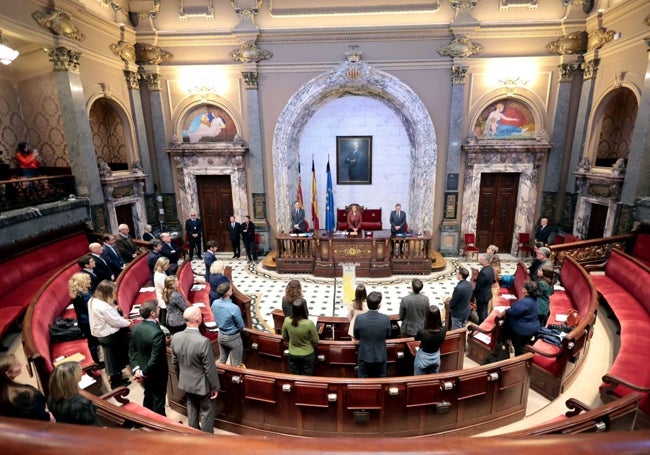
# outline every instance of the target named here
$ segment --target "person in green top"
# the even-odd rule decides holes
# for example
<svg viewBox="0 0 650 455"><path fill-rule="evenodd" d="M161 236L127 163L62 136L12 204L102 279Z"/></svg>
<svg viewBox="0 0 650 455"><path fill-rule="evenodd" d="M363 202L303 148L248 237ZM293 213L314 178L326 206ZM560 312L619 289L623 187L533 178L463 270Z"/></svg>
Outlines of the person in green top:
<svg viewBox="0 0 650 455"><path fill-rule="evenodd" d="M537 298L538 308L538 317L541 327L545 327L548 319L550 307L550 295L554 293L554 281L555 273L552 267L544 266L538 270L538 275L539 277L538 284L541 294L541 296Z"/></svg>
<svg viewBox="0 0 650 455"><path fill-rule="evenodd" d="M307 304L304 298L298 298L292 304L292 317L286 317L283 323L282 330L282 339L289 342L289 369L291 374L306 375L313 375L315 360L315 347L319 341L319 339L316 328L313 322L307 318Z"/></svg>

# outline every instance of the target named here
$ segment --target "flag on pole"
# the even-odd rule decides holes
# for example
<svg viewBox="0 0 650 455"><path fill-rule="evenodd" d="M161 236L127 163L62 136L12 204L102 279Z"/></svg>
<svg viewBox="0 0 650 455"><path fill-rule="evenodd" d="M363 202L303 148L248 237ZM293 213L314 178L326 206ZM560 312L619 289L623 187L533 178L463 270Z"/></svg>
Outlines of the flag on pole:
<svg viewBox="0 0 650 455"><path fill-rule="evenodd" d="M312 219L313 229L318 231L319 227L318 205L317 196L317 190L315 169L314 161L312 157L312 172L311 195L311 203Z"/></svg>
<svg viewBox="0 0 650 455"><path fill-rule="evenodd" d="M329 232L335 230L334 202L331 171L330 167L329 158L328 159L326 171L327 173L327 187L326 210L326 230Z"/></svg>
<svg viewBox="0 0 650 455"><path fill-rule="evenodd" d="M298 184L297 195L296 199L300 204L300 208L304 208L303 205L302 181L300 171L300 163L298 163L298 175L299 173L298 180Z"/></svg>

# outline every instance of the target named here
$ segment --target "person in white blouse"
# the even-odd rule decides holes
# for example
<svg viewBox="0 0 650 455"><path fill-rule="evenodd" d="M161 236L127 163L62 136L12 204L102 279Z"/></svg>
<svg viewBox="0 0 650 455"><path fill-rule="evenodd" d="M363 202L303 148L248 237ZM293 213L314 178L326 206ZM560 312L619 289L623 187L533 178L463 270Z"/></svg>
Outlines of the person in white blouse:
<svg viewBox="0 0 650 455"><path fill-rule="evenodd" d="M165 257L160 257L157 261L154 267L154 276L153 281L157 298L159 311L159 323L162 325L166 325L166 320L167 306L164 297L163 292L165 285L165 280L168 276L166 273L170 265L169 259Z"/></svg>
<svg viewBox="0 0 650 455"><path fill-rule="evenodd" d="M128 328L131 324L130 320L124 318L116 301L117 287L115 283L109 280L103 280L99 284L88 303L89 319L91 334L97 338L103 350L106 372L109 376L112 389L123 385L127 385L131 382L122 378L122 371L128 364Z"/></svg>
<svg viewBox="0 0 650 455"><path fill-rule="evenodd" d="M367 313L368 309L366 302L367 292L365 286L362 284L358 284L355 290L355 299L351 303L349 307L348 317L350 321L348 333L352 339L353 338L354 324L355 324L356 316L363 313Z"/></svg>

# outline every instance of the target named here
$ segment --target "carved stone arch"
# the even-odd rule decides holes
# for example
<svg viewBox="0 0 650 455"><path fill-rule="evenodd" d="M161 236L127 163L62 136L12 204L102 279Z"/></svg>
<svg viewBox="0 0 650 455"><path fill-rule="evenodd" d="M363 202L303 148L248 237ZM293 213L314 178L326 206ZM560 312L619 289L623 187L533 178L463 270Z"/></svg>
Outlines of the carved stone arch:
<svg viewBox="0 0 650 455"><path fill-rule="evenodd" d="M599 145L599 140L602 134L603 122L605 111L612 99L620 93L619 89L627 89L634 95L638 108L641 98L641 94L636 85L628 81L620 81L619 83L613 84L596 99L594 101L587 128L585 148L582 157L588 157L592 166L595 166Z"/></svg>
<svg viewBox="0 0 650 455"><path fill-rule="evenodd" d="M228 113L235 124L237 134L241 135L242 129L242 120L236 107L224 98L212 94L205 97L197 95L191 95L186 97L181 100L172 116L173 134L182 141L182 125L188 113L197 106L206 105L212 105L222 109Z"/></svg>
<svg viewBox="0 0 650 455"><path fill-rule="evenodd" d="M479 117L486 107L493 103L502 99L511 99L519 101L527 106L533 115L536 129L536 135L546 128L544 103L535 93L521 87L517 87L517 93L508 96L504 95L503 91L493 91L486 94L478 99L473 108L470 109L469 117L471 121L468 126L468 131L471 132Z"/></svg>
<svg viewBox="0 0 650 455"><path fill-rule="evenodd" d="M294 188L297 181L300 137L308 121L320 107L333 99L350 95L371 97L380 101L393 110L401 121L409 138L411 160L409 194L409 227L414 230L433 231L434 194L437 153L436 133L430 116L424 104L413 90L397 78L360 61L346 61L336 68L313 78L301 87L290 99L279 116L274 133L272 150L275 186L276 227L278 231L289 230L289 208L295 193Z"/></svg>
<svg viewBox="0 0 650 455"><path fill-rule="evenodd" d="M128 166L135 161L141 161L137 150L135 132L135 124L130 114L129 108L118 98L112 96L104 90L97 90L88 99L86 105L87 114L91 119L91 112L97 101L105 103L111 108L120 120L122 127L121 132L123 136L124 155L123 159ZM96 131L93 131L93 125L91 121L91 132L93 136L93 142L95 146L95 153L98 159L102 154L97 155Z"/></svg>

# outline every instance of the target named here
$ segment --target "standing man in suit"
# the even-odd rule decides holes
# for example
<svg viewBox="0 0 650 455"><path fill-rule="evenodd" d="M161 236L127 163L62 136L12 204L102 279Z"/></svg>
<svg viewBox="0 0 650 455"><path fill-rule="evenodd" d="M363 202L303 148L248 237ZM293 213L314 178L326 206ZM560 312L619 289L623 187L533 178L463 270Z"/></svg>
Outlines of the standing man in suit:
<svg viewBox="0 0 650 455"><path fill-rule="evenodd" d="M231 243L233 250L233 258L239 258L240 254L241 224L235 220L235 216L230 216L228 226L228 230Z"/></svg>
<svg viewBox="0 0 650 455"><path fill-rule="evenodd" d="M162 247L160 252L161 256L168 258L170 263L166 273L169 275L175 275L178 268L178 263L180 256L178 249L173 245L171 240L171 236L168 232L160 233L160 239L162 243Z"/></svg>
<svg viewBox="0 0 650 455"><path fill-rule="evenodd" d="M199 333L199 327L202 321L202 315L199 307L191 306L184 311L183 317L187 327L184 331L175 334L171 342L172 360L173 368L178 378L178 388L186 392L188 419L188 426L213 434L215 408L214 401L217 397L220 384L215 364L215 358L209 340Z"/></svg>
<svg viewBox="0 0 650 455"><path fill-rule="evenodd" d="M255 227L254 223L250 220L250 216L246 215L244 218L244 221L241 226L241 236L246 250L246 254L249 262L257 261L258 259L254 239Z"/></svg>
<svg viewBox="0 0 650 455"><path fill-rule="evenodd" d="M481 324L487 317L487 313L489 302L492 298L492 286L495 281L495 274L494 270L490 265L491 258L489 254L485 253L481 253L478 257L478 261L483 267L479 272L476 280L476 284L474 290L474 296L476 297L477 311L479 319L478 324Z"/></svg>
<svg viewBox="0 0 650 455"><path fill-rule="evenodd" d="M153 282L155 264L161 256L162 245L163 245L161 241L157 239L154 239L150 241L151 250L148 254L147 259L147 263L150 273L151 279L152 284Z"/></svg>
<svg viewBox="0 0 650 455"><path fill-rule="evenodd" d="M115 277L112 272L107 261L102 257L103 249L101 244L96 242L89 244L89 250L92 257L95 263L95 267L93 271L99 281L108 280L114 281Z"/></svg>
<svg viewBox="0 0 650 455"><path fill-rule="evenodd" d="M115 235L111 234L105 234L103 237L104 245L102 251L102 256L106 261L111 271L115 278L120 274L124 266L124 262L114 246L117 239Z"/></svg>
<svg viewBox="0 0 650 455"><path fill-rule="evenodd" d="M151 299L144 302L140 308L140 314L144 320L133 328L129 349L129 358L135 380L144 387L144 395L143 406L161 415L165 415L165 403L168 371L165 336L157 320L159 313L157 300Z"/></svg>
<svg viewBox="0 0 650 455"><path fill-rule="evenodd" d="M424 324L427 313L429 310L429 300L427 296L419 293L423 287L422 281L416 278L412 280L412 293L401 300L399 312L399 317L402 322L400 330L403 337L415 336L419 329L424 328Z"/></svg>
<svg viewBox="0 0 650 455"><path fill-rule="evenodd" d="M354 326L354 338L359 340L358 349L358 378L379 377L386 377L387 360L386 343L386 339L390 336L391 328L390 321L387 315L382 314L378 311L382 298L382 294L376 291L371 293L367 296L366 300L369 312L357 315Z"/></svg>
<svg viewBox="0 0 650 455"><path fill-rule="evenodd" d="M545 245L548 244L548 241L550 234L551 229L548 225L548 218L544 217L540 219L540 224L537 229L535 236L535 240L541 242Z"/></svg>
<svg viewBox="0 0 650 455"><path fill-rule="evenodd" d="M137 255L137 247L129 235L129 229L128 225L124 224L120 224L118 227L119 236L118 234L115 247L125 263L131 262Z"/></svg>
<svg viewBox="0 0 650 455"><path fill-rule="evenodd" d="M95 265L95 261L93 257L89 254L82 257L77 261L82 273L86 273L90 276L91 282L89 290L90 294L93 294L96 288L100 281L97 276L94 272Z"/></svg>
<svg viewBox="0 0 650 455"><path fill-rule="evenodd" d="M208 283L210 278L210 268L213 263L217 260L216 256L216 252L218 249L218 245L216 241L211 240L206 243L207 249L203 255L204 262L205 266L205 282Z"/></svg>
<svg viewBox="0 0 650 455"><path fill-rule="evenodd" d="M401 204L395 204L395 210L391 212L389 221L391 226L391 232L393 235L406 233L406 213L401 210Z"/></svg>
<svg viewBox="0 0 650 455"><path fill-rule="evenodd" d="M444 302L449 304L449 309L451 313L451 329L453 330L465 327L471 311L470 306L470 302L473 290L471 283L467 279L469 275L469 271L465 268L461 268L457 271L456 276L459 282L454 289L452 296Z"/></svg>
<svg viewBox="0 0 650 455"><path fill-rule="evenodd" d="M201 258L202 230L202 225L201 220L197 218L196 212L192 211L190 214L190 218L186 221L185 226L185 230L188 237L189 245L189 260L191 261L194 256L195 250L197 258Z"/></svg>
<svg viewBox="0 0 650 455"><path fill-rule="evenodd" d="M305 212L301 205L299 201L294 201L294 207L291 211L291 219L292 229L294 233L301 233L306 231L305 216Z"/></svg>

